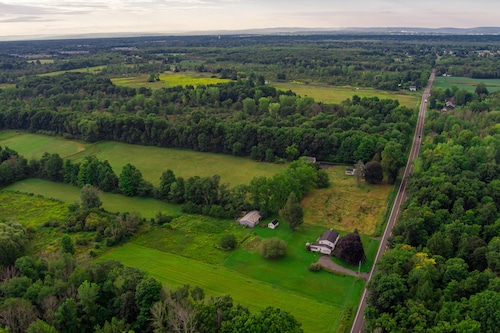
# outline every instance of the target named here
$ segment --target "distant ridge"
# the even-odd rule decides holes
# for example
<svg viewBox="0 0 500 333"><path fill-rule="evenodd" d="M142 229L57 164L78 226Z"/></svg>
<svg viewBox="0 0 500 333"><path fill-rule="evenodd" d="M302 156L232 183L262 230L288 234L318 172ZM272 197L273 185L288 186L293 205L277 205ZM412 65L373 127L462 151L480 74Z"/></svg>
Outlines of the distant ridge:
<svg viewBox="0 0 500 333"><path fill-rule="evenodd" d="M167 32L119 32L78 34L64 35L46 35L0 36L0 41L33 40L56 39L76 39L99 38L130 37L157 36L218 35L233 35L237 34L246 35L272 35L281 34L285 35L304 34L361 34L404 35L500 35L500 27L484 27L462 28L445 27L439 28L403 27L357 27L335 28L312 28L290 27L278 27L274 28L249 29L239 30L226 30Z"/></svg>

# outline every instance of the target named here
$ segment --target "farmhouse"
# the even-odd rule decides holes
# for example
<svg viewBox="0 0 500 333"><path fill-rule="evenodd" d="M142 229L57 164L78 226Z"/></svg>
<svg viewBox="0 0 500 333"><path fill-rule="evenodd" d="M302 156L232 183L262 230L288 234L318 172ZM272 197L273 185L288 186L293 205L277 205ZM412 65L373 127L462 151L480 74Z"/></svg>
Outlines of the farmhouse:
<svg viewBox="0 0 500 333"><path fill-rule="evenodd" d="M279 221L277 219L273 219L272 221L268 223L268 228L270 229L274 229L279 225Z"/></svg>
<svg viewBox="0 0 500 333"><path fill-rule="evenodd" d="M330 230L325 231L322 235L318 240L318 242L312 244L308 243L306 244L306 248L311 251L315 252L319 252L325 254L330 255L333 251L339 238L339 234L332 229L328 229Z"/></svg>
<svg viewBox="0 0 500 333"><path fill-rule="evenodd" d="M409 91L417 91L417 86L410 86L409 89Z"/></svg>
<svg viewBox="0 0 500 333"><path fill-rule="evenodd" d="M256 226L260 221L262 218L259 212L259 211L254 210L249 212L243 217L238 220L239 224L252 228Z"/></svg>
<svg viewBox="0 0 500 333"><path fill-rule="evenodd" d="M357 169L352 168L348 168L350 167L346 168L345 173L347 175L354 175L356 170Z"/></svg>
<svg viewBox="0 0 500 333"><path fill-rule="evenodd" d="M317 161L316 157L306 156L307 160L313 163L316 163Z"/></svg>

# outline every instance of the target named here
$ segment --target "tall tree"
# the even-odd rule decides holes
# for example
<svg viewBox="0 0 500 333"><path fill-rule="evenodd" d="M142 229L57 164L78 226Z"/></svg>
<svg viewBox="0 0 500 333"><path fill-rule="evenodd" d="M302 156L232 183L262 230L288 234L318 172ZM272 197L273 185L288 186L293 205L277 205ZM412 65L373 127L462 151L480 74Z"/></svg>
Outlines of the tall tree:
<svg viewBox="0 0 500 333"><path fill-rule="evenodd" d="M365 166L365 181L371 184L376 184L380 183L383 179L383 169L380 163L376 161L369 161Z"/></svg>
<svg viewBox="0 0 500 333"><path fill-rule="evenodd" d="M139 192L139 186L143 180L141 172L136 167L129 163L127 163L123 168L119 178L119 187L123 194L130 196L136 196Z"/></svg>
<svg viewBox="0 0 500 333"><path fill-rule="evenodd" d="M356 265L360 262L365 262L366 257L361 239L357 230L352 233L344 236L340 238L335 248L335 254L341 259L351 265Z"/></svg>
<svg viewBox="0 0 500 333"><path fill-rule="evenodd" d="M88 185L88 184L83 186L80 192L81 204L83 209L99 208L102 204L102 203L99 196L99 192L97 188L91 185Z"/></svg>
<svg viewBox="0 0 500 333"><path fill-rule="evenodd" d="M388 184L394 184L396 180L399 169L404 165L405 158L402 149L402 145L394 141L389 141L386 145L384 149L381 154L382 159L381 164L386 171L388 175Z"/></svg>
<svg viewBox="0 0 500 333"><path fill-rule="evenodd" d="M280 211L280 215L283 220L289 224L291 229L294 230L303 223L303 219L304 215L302 208L299 203L295 193L291 192L284 207Z"/></svg>

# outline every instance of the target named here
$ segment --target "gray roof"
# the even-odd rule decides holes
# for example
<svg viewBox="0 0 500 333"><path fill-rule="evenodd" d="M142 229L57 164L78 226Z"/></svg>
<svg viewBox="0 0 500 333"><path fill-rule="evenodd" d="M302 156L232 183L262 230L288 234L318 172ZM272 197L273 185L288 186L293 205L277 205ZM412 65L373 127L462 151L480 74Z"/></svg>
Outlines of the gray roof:
<svg viewBox="0 0 500 333"><path fill-rule="evenodd" d="M337 232L332 229L325 231L320 238L320 240L327 240L333 243L335 243L335 242L339 235Z"/></svg>

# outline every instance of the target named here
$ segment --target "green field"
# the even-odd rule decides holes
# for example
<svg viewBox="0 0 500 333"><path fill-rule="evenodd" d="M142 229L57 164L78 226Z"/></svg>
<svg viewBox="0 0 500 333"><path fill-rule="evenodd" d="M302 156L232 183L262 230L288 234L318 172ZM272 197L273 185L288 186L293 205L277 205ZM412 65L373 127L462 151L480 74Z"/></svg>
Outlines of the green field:
<svg viewBox="0 0 500 333"><path fill-rule="evenodd" d="M163 87L168 87L192 85L193 86L206 85L229 82L231 80L217 78L203 73L185 72L176 73L170 72L160 73L160 81L152 82L148 82L149 74L143 74L125 77L119 77L111 78L111 81L116 85L120 85L134 88L147 87L154 90Z"/></svg>
<svg viewBox="0 0 500 333"><path fill-rule="evenodd" d="M464 77L447 77L439 76L435 78L433 88L439 88L446 89L455 86L460 89L464 89L471 92L474 92L476 87L479 83L484 83L489 92L494 92L500 90L500 79L476 79Z"/></svg>
<svg viewBox="0 0 500 333"><path fill-rule="evenodd" d="M211 176L217 174L221 176L221 182L235 186L241 184L248 184L256 176L264 176L269 177L286 169L287 165L261 162L257 162L247 158L211 153L195 152L195 151L135 145L116 142L100 142L92 145L56 137L22 132L8 131L0 131L0 146L6 146L15 150L29 160L31 158L40 158L44 152L57 153L64 158L68 158L74 161L81 161L87 156L93 155L103 160L108 160L116 174L120 175L122 168L126 163L131 163L141 171L145 179L157 185L163 171L170 169L174 171L175 175L187 178L194 176Z"/></svg>
<svg viewBox="0 0 500 333"><path fill-rule="evenodd" d="M41 74L39 75L42 76L53 76L63 74L68 72L75 73L81 73L96 74L100 73L105 66L101 65L103 66L96 66L90 67L80 68L69 70L57 71Z"/></svg>
<svg viewBox="0 0 500 333"><path fill-rule="evenodd" d="M335 288L324 290L325 296L330 296L331 302L320 301L240 274L224 267L210 265L194 260L133 244L127 244L121 247L116 248L101 256L99 260L118 260L126 265L143 269L163 283L173 287L178 287L186 284L202 287L209 296L230 294L236 302L248 307L253 311L263 309L267 304L290 312L302 323L305 332L337 332L343 313L346 300L335 293ZM350 277L343 277L342 286L352 299L358 299L362 287L360 281ZM309 272L310 278L314 279L316 274ZM318 275L334 276L326 273L320 273ZM332 278L332 286L337 282Z"/></svg>
<svg viewBox="0 0 500 333"><path fill-rule="evenodd" d="M420 93L403 93L391 92L367 88L345 87L338 87L313 84L304 84L300 82L288 82L284 83L280 82L273 82L271 85L281 90L290 90L301 96L309 96L320 102L327 103L338 104L347 99L352 99L352 95L357 95L361 98L366 97L377 97L380 99L397 99L401 105L411 108L417 107L421 99Z"/></svg>
<svg viewBox="0 0 500 333"><path fill-rule="evenodd" d="M131 212L135 211L140 213L143 217L148 218L155 217L157 213L161 211L167 214L175 215L180 214L180 206L170 204L154 199L150 198L128 197L123 195L107 193L101 193L100 196L104 209L111 212ZM6 190L17 191L39 195L49 198L57 199L70 204L75 203L80 203L80 189L71 185L62 183L57 183L35 178L30 178L5 187Z"/></svg>

